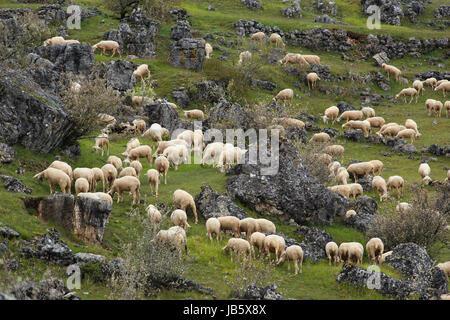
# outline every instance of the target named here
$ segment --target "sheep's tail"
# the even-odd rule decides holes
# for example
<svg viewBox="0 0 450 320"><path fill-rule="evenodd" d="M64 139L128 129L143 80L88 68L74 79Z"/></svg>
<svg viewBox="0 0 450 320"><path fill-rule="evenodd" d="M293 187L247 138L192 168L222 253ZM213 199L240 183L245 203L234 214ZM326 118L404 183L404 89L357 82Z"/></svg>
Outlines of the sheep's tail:
<svg viewBox="0 0 450 320"><path fill-rule="evenodd" d="M38 179L38 180L41 179L41 178L43 175L45 171L45 170L35 175L33 178Z"/></svg>

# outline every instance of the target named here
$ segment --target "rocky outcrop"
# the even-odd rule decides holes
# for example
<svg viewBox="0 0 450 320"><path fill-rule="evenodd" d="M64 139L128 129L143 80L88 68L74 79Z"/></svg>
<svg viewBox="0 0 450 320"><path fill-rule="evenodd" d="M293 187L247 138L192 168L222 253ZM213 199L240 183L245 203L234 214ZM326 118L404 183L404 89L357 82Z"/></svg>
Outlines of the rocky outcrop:
<svg viewBox="0 0 450 320"><path fill-rule="evenodd" d="M353 228L359 231L364 233L368 231L371 226L372 223L376 216L372 214L366 213L361 213L357 212L357 214L345 219L344 223L348 226Z"/></svg>
<svg viewBox="0 0 450 320"><path fill-rule="evenodd" d="M187 91L185 87L180 87L176 89L175 88L172 92L172 95L177 106L181 108L188 108L190 105L190 99L187 93Z"/></svg>
<svg viewBox="0 0 450 320"><path fill-rule="evenodd" d="M375 215L378 208L377 202L372 198L364 195L359 197L355 205L355 210L359 215L359 213L364 214ZM359 179L358 182L359 184Z"/></svg>
<svg viewBox="0 0 450 320"><path fill-rule="evenodd" d="M173 66L180 67L198 72L202 70L206 55L205 48L206 41L202 39L184 38L177 41L172 42L170 46L169 59L169 63Z"/></svg>
<svg viewBox="0 0 450 320"><path fill-rule="evenodd" d="M1 221L0 223L0 236L4 238L9 239L19 238L20 236L20 234L18 232L11 228L4 226L3 227Z"/></svg>
<svg viewBox="0 0 450 320"><path fill-rule="evenodd" d="M175 25L171 28L170 39L177 41L184 38L192 38L191 31L191 27L189 21L185 20L178 20Z"/></svg>
<svg viewBox="0 0 450 320"><path fill-rule="evenodd" d="M327 232L323 230L316 228L311 228L304 226L300 226L295 232L295 233L304 237L302 242L299 244L302 248L304 252L304 258L310 260L313 264L321 259L328 257L326 255L325 247L328 242L333 241L332 236Z"/></svg>
<svg viewBox="0 0 450 320"><path fill-rule="evenodd" d="M343 216L348 205L347 201L341 196L328 190L314 177L302 163L300 156L297 152L295 146L284 140L279 146L278 171L272 175L262 175L260 170L267 167L260 164L256 165L246 164L237 165L229 172L233 175L228 178L226 187L232 198L240 201L251 209L263 214L277 216L285 220L293 219L298 223L310 222L324 224L331 224L336 215Z"/></svg>
<svg viewBox="0 0 450 320"><path fill-rule="evenodd" d="M372 58L376 63L377 65L381 67L383 63L388 64L390 60L389 59L387 55L384 51L383 51L374 55Z"/></svg>
<svg viewBox="0 0 450 320"><path fill-rule="evenodd" d="M436 78L438 80L440 80L445 79L450 81L450 72L441 73L443 72L436 70L429 70L424 72L415 74L415 78L416 78L422 81L427 80L425 79L433 77Z"/></svg>
<svg viewBox="0 0 450 320"><path fill-rule="evenodd" d="M223 81L205 80L204 81L196 82L191 85L188 90L189 99L211 103L217 103L225 94L228 83Z"/></svg>
<svg viewBox="0 0 450 320"><path fill-rule="evenodd" d="M213 128L221 124L226 126L226 128L246 129L249 127L251 119L250 115L238 104L230 102L223 98L221 98L217 104L209 110L209 116L206 122L209 127Z"/></svg>
<svg viewBox="0 0 450 320"><path fill-rule="evenodd" d="M0 175L0 180L4 181L3 182L3 187L10 192L16 193L20 193L31 194L33 190L25 185L22 180L14 177L4 175Z"/></svg>
<svg viewBox="0 0 450 320"><path fill-rule="evenodd" d="M242 3L249 9L253 10L258 9L262 9L262 3L260 1L256 0L241 0L241 4Z"/></svg>
<svg viewBox="0 0 450 320"><path fill-rule="evenodd" d="M177 129L186 129L193 130L193 123L186 120L181 119L175 109L166 103L164 102L153 102L143 106L145 112L149 120L149 126L154 123L157 123L168 130L171 134Z"/></svg>
<svg viewBox="0 0 450 320"><path fill-rule="evenodd" d="M247 218L247 213L242 209L233 203L227 196L221 195L208 185L201 187L201 192L195 196L195 202L197 210L206 220L212 217L230 216L234 216L240 219Z"/></svg>
<svg viewBox="0 0 450 320"><path fill-rule="evenodd" d="M380 14L381 22L392 25L400 26L401 22L401 19L404 15L403 9L400 0L361 0L361 4L363 13L367 15L373 14L373 11L369 11L369 7L374 5L378 6L380 10Z"/></svg>
<svg viewBox="0 0 450 320"><path fill-rule="evenodd" d="M4 143L1 143L0 141L0 164L5 163L9 163L13 161L17 154L16 150L13 148Z"/></svg>
<svg viewBox="0 0 450 320"><path fill-rule="evenodd" d="M103 255L98 255L90 253L76 253L75 256L76 263L79 265L89 263L94 264L101 263L106 261L106 257L102 256Z"/></svg>
<svg viewBox="0 0 450 320"><path fill-rule="evenodd" d="M2 31L2 36L0 39L0 45L4 45L5 47L10 48L21 41L23 34L23 29L18 19L18 14L22 14L13 9L0 9L0 25L2 25L4 29ZM31 10L28 10L29 13Z"/></svg>
<svg viewBox="0 0 450 320"><path fill-rule="evenodd" d="M300 4L301 1L299 0L294 0L292 4L282 9L282 13L285 17L290 18L302 18L302 16Z"/></svg>
<svg viewBox="0 0 450 320"><path fill-rule="evenodd" d="M106 64L106 72L105 76L107 85L115 89L123 92L128 90L133 89L136 83L136 79L133 73L135 69L134 65L130 62L125 60L118 60L116 61L111 61Z"/></svg>
<svg viewBox="0 0 450 320"><path fill-rule="evenodd" d="M31 281L18 283L10 290L9 294L18 300L81 300L81 298L77 296L73 293L65 286L63 281L59 279L55 278L50 278L41 281L38 283Z"/></svg>
<svg viewBox="0 0 450 320"><path fill-rule="evenodd" d="M345 130L343 136L346 139L353 142L363 142L365 138L364 135L364 133L360 130L351 129L349 130Z"/></svg>
<svg viewBox="0 0 450 320"><path fill-rule="evenodd" d="M442 5L440 6L434 10L434 17L437 19L441 19L450 17L450 5Z"/></svg>
<svg viewBox="0 0 450 320"><path fill-rule="evenodd" d="M330 24L334 24L336 23L335 19L332 18L326 14L323 15L319 16L318 16L314 18L313 22L320 23Z"/></svg>
<svg viewBox="0 0 450 320"><path fill-rule="evenodd" d="M258 287L254 284L250 284L246 289L242 297L237 297L239 298L247 300L284 300L284 298L282 294L276 291L277 290L277 286L274 282L274 284L264 287Z"/></svg>

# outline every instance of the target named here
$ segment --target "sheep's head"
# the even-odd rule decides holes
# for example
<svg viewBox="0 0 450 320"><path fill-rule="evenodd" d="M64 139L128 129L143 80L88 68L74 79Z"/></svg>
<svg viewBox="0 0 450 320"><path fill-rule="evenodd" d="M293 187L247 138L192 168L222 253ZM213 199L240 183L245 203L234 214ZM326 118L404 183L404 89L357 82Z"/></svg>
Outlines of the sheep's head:
<svg viewBox="0 0 450 320"><path fill-rule="evenodd" d="M422 181L425 185L429 185L432 181L432 180L429 176L425 176L422 180Z"/></svg>
<svg viewBox="0 0 450 320"><path fill-rule="evenodd" d="M281 254L280 258L277 263L277 266L279 266L283 265L286 260L286 251L285 251Z"/></svg>
<svg viewBox="0 0 450 320"><path fill-rule="evenodd" d="M385 63L383 63L382 66L382 68L386 68L387 64Z"/></svg>

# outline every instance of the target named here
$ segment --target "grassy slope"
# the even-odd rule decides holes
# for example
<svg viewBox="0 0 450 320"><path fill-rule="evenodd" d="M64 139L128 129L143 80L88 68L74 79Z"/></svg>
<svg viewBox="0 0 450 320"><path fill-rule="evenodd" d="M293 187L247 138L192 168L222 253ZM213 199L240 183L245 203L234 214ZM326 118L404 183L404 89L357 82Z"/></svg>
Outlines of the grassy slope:
<svg viewBox="0 0 450 320"><path fill-rule="evenodd" d="M253 19L269 25L277 25L284 30L305 29L319 26L311 21L318 12L305 10L303 20L291 20L283 18L279 12L283 5L277 1L263 1L265 10L261 12L252 12L243 7L238 0L229 1L184 1L181 6L187 9L191 16L193 29L202 33L219 31L235 33L230 25L239 19ZM288 297L303 299L376 299L384 297L366 289L357 289L335 282L340 267L329 267L325 260L315 264L305 263L303 275L296 278L287 271L287 265L277 268L271 277ZM234 266L220 250L226 241L209 243L205 236L204 219L200 218L199 225L194 225L190 216L191 227L188 232L188 244L191 255L185 259L188 265L187 276L213 289L218 298L227 299L231 290L228 282L235 272ZM158 80L157 95L171 98L170 93L173 88L219 75L217 57L221 54L215 49L212 60L206 62L204 72L197 73L172 67L167 64L167 41L170 31L170 24L162 24L158 40L158 57L154 61L138 60L134 63L150 63L153 79ZM426 98L443 98L427 89L425 97L420 97L418 104L404 104L400 101L387 107L375 107L377 114L401 124L408 117L415 119L423 135L416 143L417 147L434 143L448 144L449 120L444 118L438 120L436 125L426 116L424 102ZM444 1L439 0L428 6L424 16L420 18L418 27L407 23L401 27L383 26L381 30L369 30L363 27L366 20L359 11L359 1L338 0L339 18L349 24L334 26L361 33L389 33L396 38L407 38L411 36L426 38L444 36L445 32L424 28L424 22L432 16L432 10ZM346 146L344 164L354 159L369 160L379 157L385 164L384 178L395 173L404 177L408 185L419 180L417 173L420 157L411 160L393 153L391 157L381 157L380 152L389 150L384 146L338 141ZM219 192L224 191L226 177L213 169L203 169L196 165L183 166L177 171L170 170L167 186L161 185L159 202L171 203L172 191L181 187L195 196L203 183L208 183ZM119 254L117 247L119 238L126 239L130 224L126 213L130 210L130 199L125 195L126 202L115 205L105 233L103 247L88 246L56 226L63 233L63 238L75 252L91 252L113 257ZM42 233L54 224L43 222L24 210L19 195L7 193L4 189L0 189L0 221L18 231L23 238L29 238L36 234ZM18 157L13 163L0 168L0 174L14 175L17 167L26 167L26 174L20 178L35 190L33 196L44 196L48 194L47 183L35 184L32 176L53 161L58 152L46 155L32 153L17 145ZM102 39L103 32L116 28L119 22L100 6L108 15L94 17L83 22L82 29L70 31L71 37L93 44ZM346 97L325 96L316 91L295 90L302 98L294 101L296 109L304 109L317 116L326 108L342 99L357 107L360 103L356 98ZM369 62L359 61L353 63L341 60L339 54L319 52L323 63L329 65L333 74L344 74L350 70L366 73L378 69ZM102 167L106 158L92 153L93 140L81 139L82 156L76 159L61 158L74 167ZM276 82L280 89L293 86L298 78L284 74L280 67L264 65L258 73L258 78ZM415 73L432 68L425 59L429 56L442 57L444 52L435 52L417 59L407 58L392 61L396 65L406 67L405 76L412 80ZM336 242L351 241L366 242L365 235L337 223L324 229L331 233ZM43 273L48 268L64 279L64 270L34 261L24 261L17 273L24 277ZM91 293L82 297L88 299L108 298L108 290L101 285L84 278L81 291ZM442 180L445 176L444 167L450 167L449 161L441 157L431 164L432 178ZM268 101L274 93L249 88L244 96L249 103L261 100ZM162 292L157 299L206 298L196 293ZM215 48L225 49L231 52L229 59L221 65L233 67L241 48L223 48L220 44L213 42ZM141 178L145 203L138 206L142 213L146 205L156 201L150 194L146 181ZM128 138L118 138L112 141L111 154L121 154ZM294 238L294 227L283 225L276 221L277 229ZM379 214L395 207L396 199L380 204ZM80 3L89 6L99 5L97 0L85 0ZM312 53L302 48L287 47L287 51ZM389 93L393 95L402 88L391 81L392 89ZM400 277L397 273L386 266L382 266L383 272ZM442 251L439 260L450 260L449 251ZM96 62L104 62L110 59L96 54ZM208 4L215 6L216 12L205 11ZM312 6L312 1L304 1L301 5L307 8ZM351 90L352 84L348 82L338 84ZM402 200L406 201L412 196L408 191ZM373 92L385 93L375 87L371 87ZM243 49L251 47L244 39ZM149 168L148 163L142 161L145 171ZM1 7L13 7L9 2ZM327 86L332 86L331 82L321 84ZM375 196L374 192L368 192L368 196ZM248 212L252 216L258 216L253 212ZM365 256L364 267L368 266Z"/></svg>

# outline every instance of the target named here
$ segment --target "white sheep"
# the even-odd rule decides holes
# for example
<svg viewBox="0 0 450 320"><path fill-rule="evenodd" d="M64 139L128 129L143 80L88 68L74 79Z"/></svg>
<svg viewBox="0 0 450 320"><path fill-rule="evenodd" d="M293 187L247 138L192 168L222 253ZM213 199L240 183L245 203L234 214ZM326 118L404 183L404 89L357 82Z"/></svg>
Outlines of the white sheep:
<svg viewBox="0 0 450 320"><path fill-rule="evenodd" d="M162 220L162 216L160 212L157 208L156 206L150 204L146 209L147 216L150 220L154 226L158 226L161 222Z"/></svg>
<svg viewBox="0 0 450 320"><path fill-rule="evenodd" d="M219 220L216 218L212 217L207 220L205 225L206 225L207 234L205 235L209 236L211 242L212 240L212 235L215 234L216 236L216 240L219 241L219 236L221 236L221 231L220 233L221 227Z"/></svg>
<svg viewBox="0 0 450 320"><path fill-rule="evenodd" d="M183 163L188 163L189 159L189 152L186 146L182 145L173 145L175 146L170 146L164 150L163 155L163 156L167 158L169 164L173 164L175 168L175 170L178 170L178 166L182 164Z"/></svg>
<svg viewBox="0 0 450 320"><path fill-rule="evenodd" d="M437 79L433 77L429 77L431 78L427 78L426 80L422 81L423 84L431 87L432 89L433 90L437 83Z"/></svg>
<svg viewBox="0 0 450 320"><path fill-rule="evenodd" d="M94 192L93 194L97 196L100 200L102 200L106 201L111 204L111 206L113 205L113 201L111 196L109 194L102 192Z"/></svg>
<svg viewBox="0 0 450 320"><path fill-rule="evenodd" d="M198 222L196 207L193 197L187 192L181 189L177 189L173 194L173 201L177 208L178 208L186 212L187 212L187 208L191 209L194 215L195 219L195 224L199 223Z"/></svg>
<svg viewBox="0 0 450 320"><path fill-rule="evenodd" d="M450 100L446 101L445 100L444 107L446 111L446 117L448 118L450 114Z"/></svg>
<svg viewBox="0 0 450 320"><path fill-rule="evenodd" d="M122 161L119 157L115 156L109 156L106 162L107 164L111 164L115 167L118 172L122 170Z"/></svg>
<svg viewBox="0 0 450 320"><path fill-rule="evenodd" d="M250 35L250 39L256 41L260 41L264 40L266 36L265 33L261 32L258 32L254 33Z"/></svg>
<svg viewBox="0 0 450 320"><path fill-rule="evenodd" d="M351 191L350 191L354 199L355 200L356 200L358 196L363 195L363 189L361 185L357 183L352 183L347 185L349 186Z"/></svg>
<svg viewBox="0 0 450 320"><path fill-rule="evenodd" d="M413 84L413 88L417 90L417 95L421 95L419 94L422 93L422 96L424 90L422 81L418 80L414 80Z"/></svg>
<svg viewBox="0 0 450 320"><path fill-rule="evenodd" d="M431 170L430 166L426 163L422 163L419 165L418 172L422 179L422 184L428 184L429 180L431 180L429 176L431 172Z"/></svg>
<svg viewBox="0 0 450 320"><path fill-rule="evenodd" d="M154 141L162 141L163 136L166 135L170 136L170 135L167 129L163 128L158 124L157 123L153 123L148 130L147 130L140 136L143 137L149 137Z"/></svg>
<svg viewBox="0 0 450 320"><path fill-rule="evenodd" d="M84 193L89 191L89 182L84 178L77 178L75 182L75 194L77 195L81 192L83 192Z"/></svg>
<svg viewBox="0 0 450 320"><path fill-rule="evenodd" d="M345 149L343 146L339 145L330 145L325 148L325 153L326 153L332 156L339 156L341 159L342 162L345 150Z"/></svg>
<svg viewBox="0 0 450 320"><path fill-rule="evenodd" d="M383 254L384 249L384 245L381 239L379 238L372 238L367 242L366 247L366 249L369 260L375 263L375 264L379 264L380 262L381 257Z"/></svg>
<svg viewBox="0 0 450 320"><path fill-rule="evenodd" d="M416 136L416 131L413 129L404 129L400 131L399 131L396 136L398 138L403 138L401 139L409 138L412 145L414 142L414 140Z"/></svg>
<svg viewBox="0 0 450 320"><path fill-rule="evenodd" d="M161 175L161 173L164 177L164 184L167 184L167 174L169 167L169 162L165 156L159 156L159 157L155 159L155 168L159 175Z"/></svg>
<svg viewBox="0 0 450 320"><path fill-rule="evenodd" d="M376 134L382 137L387 136L392 137L396 137L399 132L406 129L406 127L402 125L394 124L396 125L391 125L384 128L386 129L378 131Z"/></svg>
<svg viewBox="0 0 450 320"><path fill-rule="evenodd" d="M162 155L164 151L167 147L179 144L184 145L187 147L189 147L188 143L184 140L180 139L172 139L174 140L164 141L160 141L158 142L158 146L154 154L152 156L156 158L158 155Z"/></svg>
<svg viewBox="0 0 450 320"><path fill-rule="evenodd" d="M208 43L206 43L205 46L206 59L210 59L211 55L213 51L213 47Z"/></svg>
<svg viewBox="0 0 450 320"><path fill-rule="evenodd" d="M252 53L249 51L244 51L239 54L239 60L237 64L238 65L240 66L242 63L250 61L252 58Z"/></svg>
<svg viewBox="0 0 450 320"><path fill-rule="evenodd" d="M410 104L414 98L415 96L416 98L416 102L417 104L418 94L418 93L416 89L414 88L404 88L406 89L402 89L396 96L395 94L395 99L399 99L397 98L402 97L404 98L404 103L406 103L406 96L410 96L411 98L409 102Z"/></svg>
<svg viewBox="0 0 450 320"><path fill-rule="evenodd" d="M113 198L116 192L118 195L117 203L121 202L120 201L121 195L123 191L129 191L133 196L133 204L136 204L136 196L139 196L137 201L139 204L140 200L140 182L138 178L131 176L123 176L125 177L115 179L108 194Z"/></svg>
<svg viewBox="0 0 450 320"><path fill-rule="evenodd" d="M246 234L246 238L249 239L254 232L258 231L259 226L256 220L256 219L249 217L241 220L240 219L239 225L240 231L241 233L245 232Z"/></svg>
<svg viewBox="0 0 450 320"><path fill-rule="evenodd" d="M294 274L297 275L298 273L302 273L303 255L304 257L303 251L301 247L297 245L291 245L283 252L277 264L279 266L281 266L287 259L288 263L288 271L290 271L290 261L294 261L294 266L295 270Z"/></svg>
<svg viewBox="0 0 450 320"><path fill-rule="evenodd" d="M381 264L385 262L386 258L392 254L393 252L394 251L389 251L387 252L382 254L379 260L379 264Z"/></svg>
<svg viewBox="0 0 450 320"><path fill-rule="evenodd" d="M345 218L348 219L351 217L356 215L357 214L355 210L348 210L345 215Z"/></svg>
<svg viewBox="0 0 450 320"><path fill-rule="evenodd" d="M127 176L138 177L137 174L136 170L132 167L125 167L120 173L118 177L119 178L121 178Z"/></svg>
<svg viewBox="0 0 450 320"><path fill-rule="evenodd" d="M310 90L314 88L315 85L318 80L320 81L321 80L317 73L311 72L313 73L308 73L306 77L307 83L308 83L308 87Z"/></svg>
<svg viewBox="0 0 450 320"><path fill-rule="evenodd" d="M442 90L443 93L443 97L446 97L446 92L449 91L450 91L450 81L446 81L448 82L443 82L434 89L434 91L438 91Z"/></svg>
<svg viewBox="0 0 450 320"><path fill-rule="evenodd" d="M58 169L64 172L69 176L70 180L71 183L73 179L73 174L72 167L68 164L65 162L57 160L55 160L50 164L49 168L53 168Z"/></svg>
<svg viewBox="0 0 450 320"><path fill-rule="evenodd" d="M267 232L274 233L276 232L276 228L275 224L271 221L263 218L258 218L260 219L256 219L256 220L258 227L257 231L262 232Z"/></svg>
<svg viewBox="0 0 450 320"><path fill-rule="evenodd" d="M193 110L184 111L184 116L191 119L202 120L204 120L204 114L202 110L197 109L193 109Z"/></svg>
<svg viewBox="0 0 450 320"><path fill-rule="evenodd" d="M243 258L244 265L247 258L251 261L251 250L250 243L246 240L238 238L230 238L227 243L227 245L222 249L226 252L231 251L231 261L233 261L233 254L236 254L236 262L239 263L239 259L242 254Z"/></svg>
<svg viewBox="0 0 450 320"><path fill-rule="evenodd" d="M331 139L331 137L325 132L321 132L313 135L311 139L308 141L311 143L325 143L330 141Z"/></svg>
<svg viewBox="0 0 450 320"><path fill-rule="evenodd" d="M352 175L355 182L357 182L358 176L359 175L363 175L367 177L374 171L374 168L372 164L368 162L362 162L360 163L356 163L352 164L347 167L347 172L351 175Z"/></svg>
<svg viewBox="0 0 450 320"><path fill-rule="evenodd" d="M333 106L328 108L324 111L324 115L322 118L324 123L327 124L329 119L333 120L332 121L332 126L336 121L337 120L339 113L339 109L335 106Z"/></svg>
<svg viewBox="0 0 450 320"><path fill-rule="evenodd" d="M363 107L362 106L361 111L366 119L368 118L375 117L375 110L373 108L369 107Z"/></svg>
<svg viewBox="0 0 450 320"><path fill-rule="evenodd" d="M187 216L185 211L178 209L173 211L170 217L171 221L174 225L182 227L185 231L190 226L187 221Z"/></svg>
<svg viewBox="0 0 450 320"><path fill-rule="evenodd" d="M418 127L416 122L412 119L407 119L405 122L405 127L408 129L413 129L416 133L415 137L420 137L421 135L418 130Z"/></svg>
<svg viewBox="0 0 450 320"><path fill-rule="evenodd" d="M109 157L109 148L110 148L109 144L109 140L107 137L103 137L96 137L95 140L95 145L93 146L93 150L94 148L96 155L99 149L100 150L102 151L102 156L104 155L105 147L107 150L107 154Z"/></svg>
<svg viewBox="0 0 450 320"><path fill-rule="evenodd" d="M396 189L398 198L400 199L404 185L404 180L401 176L395 175L397 176L390 176L388 179L387 184L388 192L392 192L390 191L394 188Z"/></svg>
<svg viewBox="0 0 450 320"><path fill-rule="evenodd" d="M345 167L342 167L338 168L337 172L335 175L335 180L336 182L341 184L342 185L347 185L347 182L349 178L349 174L346 168Z"/></svg>
<svg viewBox="0 0 450 320"><path fill-rule="evenodd" d="M387 200L388 195L387 192L387 185L385 179L380 176L374 176L372 182L372 188L377 191L378 194L380 198L380 202Z"/></svg>
<svg viewBox="0 0 450 320"><path fill-rule="evenodd" d="M205 164L210 164L210 163L212 159L213 164L217 163L224 146L223 142L214 142L209 144L208 144L204 150L203 157L201 163L202 168Z"/></svg>
<svg viewBox="0 0 450 320"><path fill-rule="evenodd" d="M96 191L98 181L101 181L102 183L102 191L105 192L105 178L103 170L99 168L95 167L96 168L92 168L91 170L93 174L93 182L91 187L91 191L94 192Z"/></svg>
<svg viewBox="0 0 450 320"><path fill-rule="evenodd" d="M191 130L184 130L184 131L179 134L178 133L177 139L185 141L187 146L190 148L192 146L193 142L193 138L194 132Z"/></svg>
<svg viewBox="0 0 450 320"><path fill-rule="evenodd" d="M97 48L102 50L102 54L106 54L106 50L112 50L112 54L111 57L112 57L118 52L120 57L121 57L120 46L116 41L108 40L103 40L92 46L93 51L95 52Z"/></svg>
<svg viewBox="0 0 450 320"><path fill-rule="evenodd" d="M343 185L339 185L326 187L331 191L336 192L342 195L348 199L350 199L351 189L351 187L347 184Z"/></svg>
<svg viewBox="0 0 450 320"><path fill-rule="evenodd" d="M48 168L32 177L38 181L43 178L47 180L49 184L50 188L50 192L52 195L53 191L53 185L59 185L60 188L63 193L67 193L69 194L71 193L70 188L71 190L71 180L67 174L61 170L60 169L52 168Z"/></svg>
<svg viewBox="0 0 450 320"><path fill-rule="evenodd" d="M285 47L285 45L281 37L278 33L272 33L269 38L269 42L271 43L275 43L275 44L278 49L279 44L281 47Z"/></svg>
<svg viewBox="0 0 450 320"><path fill-rule="evenodd" d="M384 63L382 64L382 68L387 72L388 80L391 73L395 75L396 81L400 81L400 76L402 72L397 68L396 67L391 65L386 65L388 64Z"/></svg>
<svg viewBox="0 0 450 320"><path fill-rule="evenodd" d="M237 217L233 216L221 216L223 217L218 217L218 219L220 223L220 232L224 232L228 230L233 232L234 237L239 238L240 238L241 234L240 229L240 221Z"/></svg>
<svg viewBox="0 0 450 320"><path fill-rule="evenodd" d="M374 127L376 127L381 128L385 123L385 119L382 117L376 116L378 117L370 117L366 119L370 124L371 128Z"/></svg>
<svg viewBox="0 0 450 320"><path fill-rule="evenodd" d="M66 41L63 37L59 36L57 36L48 39L44 41L43 45L44 47L49 46L51 46L59 44L65 44L65 40Z"/></svg>
<svg viewBox="0 0 450 320"><path fill-rule="evenodd" d="M142 134L146 131L146 122L144 120L140 119L136 119L132 122L135 127L136 127L137 133L141 135Z"/></svg>
<svg viewBox="0 0 450 320"><path fill-rule="evenodd" d="M152 150L150 146L146 145L140 145L140 146L130 150L128 154L128 159L133 160L139 160L139 158L147 158L147 159L151 168L152 164Z"/></svg>
<svg viewBox="0 0 450 320"><path fill-rule="evenodd" d="M447 280L450 276L450 261L448 261L446 262L437 264L437 267L443 271L444 271L445 274L447 278Z"/></svg>
<svg viewBox="0 0 450 320"><path fill-rule="evenodd" d="M396 214L397 213L401 213L408 212L412 210L414 210L413 209L412 205L406 202L402 202L398 203L395 209Z"/></svg>
<svg viewBox="0 0 450 320"><path fill-rule="evenodd" d="M250 237L250 242L253 253L254 258L256 258L255 247L258 248L258 255L261 257L264 253L264 240L266 236L264 233L258 232L254 232Z"/></svg>
<svg viewBox="0 0 450 320"><path fill-rule="evenodd" d="M339 259L338 250L339 250L338 246L335 242L331 241L332 242L328 242L325 247L326 254L329 261L329 265L339 263Z"/></svg>
<svg viewBox="0 0 450 320"><path fill-rule="evenodd" d="M338 170L341 166L340 162L336 161L334 161L328 165L328 169L329 169L331 175L334 177L336 176Z"/></svg>
<svg viewBox="0 0 450 320"><path fill-rule="evenodd" d="M73 177L75 181L79 178L82 177L86 179L89 183L90 188L93 184L94 175L91 169L89 168L77 168L73 170Z"/></svg>
<svg viewBox="0 0 450 320"><path fill-rule="evenodd" d="M264 252L268 259L270 264L272 263L271 256L271 252L275 253L275 262L278 263L285 249L285 241L282 237L277 235L271 234L272 235L267 235L264 240Z"/></svg>
<svg viewBox="0 0 450 320"><path fill-rule="evenodd" d="M109 190L112 185L118 174L117 169L111 164L105 164L101 169L103 173L104 177L104 179L107 185L107 189Z"/></svg>
<svg viewBox="0 0 450 320"><path fill-rule="evenodd" d="M149 66L148 64L140 64L133 73L134 77L135 75L136 81L137 79L141 79L143 80L145 75L147 74L148 75L147 79L150 79L151 75L150 71Z"/></svg>
<svg viewBox="0 0 450 320"><path fill-rule="evenodd" d="M320 57L316 55L301 55L303 59L304 58L309 64L313 64L312 63L320 65L321 63L320 61Z"/></svg>
<svg viewBox="0 0 450 320"><path fill-rule="evenodd" d="M279 92L273 99L273 101L283 100L284 101L288 100L292 100L294 95L294 94L293 90L288 88L289 89L284 89Z"/></svg>
<svg viewBox="0 0 450 320"><path fill-rule="evenodd" d="M303 66L303 65L307 66L311 66L309 64L302 55L294 53L287 53L282 59L277 62L281 64L281 65L292 64L296 65L299 67Z"/></svg>
<svg viewBox="0 0 450 320"><path fill-rule="evenodd" d="M139 177L141 172L142 172L143 167L139 160L135 160L130 163L130 167L133 167L135 169L137 176L138 177Z"/></svg>
<svg viewBox="0 0 450 320"><path fill-rule="evenodd" d="M303 128L305 127L305 123L303 121L293 118L286 117L282 117L280 118L273 118L272 123L281 125L285 128L290 127L294 127Z"/></svg>
<svg viewBox="0 0 450 320"><path fill-rule="evenodd" d="M158 189L160 181L159 177L159 173L157 170L153 169L149 169L146 173L147 179L151 192L152 195L153 193L153 186L155 190L155 197L158 198L159 192L158 194Z"/></svg>
<svg viewBox="0 0 450 320"><path fill-rule="evenodd" d="M343 112L338 118L337 120L339 123L342 118L348 122L350 120L362 120L363 116L363 113L359 110L350 110Z"/></svg>
<svg viewBox="0 0 450 320"><path fill-rule="evenodd" d="M369 122L366 120L362 121L358 120L353 120L355 121L349 121L342 125L342 129L349 127L353 129L362 130L364 134L364 137L368 137L371 130L370 122Z"/></svg>

